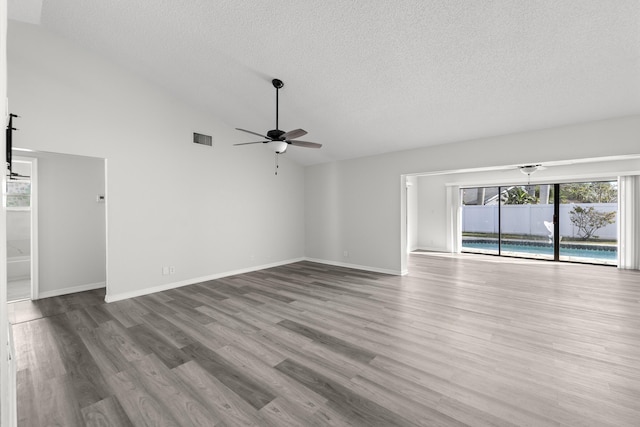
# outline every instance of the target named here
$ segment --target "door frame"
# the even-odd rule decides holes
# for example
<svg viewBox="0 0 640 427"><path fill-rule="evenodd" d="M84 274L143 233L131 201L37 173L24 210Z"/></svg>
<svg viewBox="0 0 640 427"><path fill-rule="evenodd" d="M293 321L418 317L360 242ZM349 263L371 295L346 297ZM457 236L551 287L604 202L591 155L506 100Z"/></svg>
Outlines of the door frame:
<svg viewBox="0 0 640 427"><path fill-rule="evenodd" d="M23 156L14 156L12 158L13 162L29 163L31 166L31 193L30 238L30 266L31 284L30 299L34 300L38 299L39 293L39 265L38 256L39 252L38 247L38 164L38 158Z"/></svg>

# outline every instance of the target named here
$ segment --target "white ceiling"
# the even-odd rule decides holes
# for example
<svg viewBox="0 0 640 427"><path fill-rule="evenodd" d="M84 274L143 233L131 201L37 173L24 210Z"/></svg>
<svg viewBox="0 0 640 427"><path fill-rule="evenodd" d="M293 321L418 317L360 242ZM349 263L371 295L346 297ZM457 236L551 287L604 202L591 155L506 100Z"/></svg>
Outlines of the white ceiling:
<svg viewBox="0 0 640 427"><path fill-rule="evenodd" d="M270 80L277 77L286 83L280 94L280 129L303 128L310 133L302 139L325 144L320 150L291 147L286 154L304 165L490 136L533 130L640 113L640 1L636 0L498 0L494 1L392 0L307 0L163 0L159 1L105 0L13 0L9 2L9 17L38 24L118 62L192 103L200 105L231 126L263 133L275 127L275 91ZM229 144L254 140L251 135L239 133ZM260 146L243 146L236 149L266 149Z"/></svg>

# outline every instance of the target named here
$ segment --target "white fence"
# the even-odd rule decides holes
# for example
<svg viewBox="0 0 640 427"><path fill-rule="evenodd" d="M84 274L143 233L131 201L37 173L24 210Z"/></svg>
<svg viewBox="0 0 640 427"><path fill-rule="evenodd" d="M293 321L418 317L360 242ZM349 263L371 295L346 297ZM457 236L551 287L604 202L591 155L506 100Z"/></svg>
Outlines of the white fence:
<svg viewBox="0 0 640 427"><path fill-rule="evenodd" d="M544 221L552 222L553 214L553 205L501 205L502 234L518 234L540 236L549 236L549 232L544 224ZM498 205L463 205L462 210L462 232L493 233L498 233ZM592 204L560 204L560 236L579 238L579 230L570 220L569 212L576 206L587 207L592 207L601 212L618 211L617 203L596 203ZM599 229L594 234L601 239L617 239L617 214L614 223Z"/></svg>

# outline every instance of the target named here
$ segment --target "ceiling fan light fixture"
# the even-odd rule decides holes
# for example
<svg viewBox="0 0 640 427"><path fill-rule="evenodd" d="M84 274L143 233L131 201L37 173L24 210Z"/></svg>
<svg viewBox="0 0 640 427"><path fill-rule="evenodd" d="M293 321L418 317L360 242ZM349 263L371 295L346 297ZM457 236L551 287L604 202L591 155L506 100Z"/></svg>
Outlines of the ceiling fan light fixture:
<svg viewBox="0 0 640 427"><path fill-rule="evenodd" d="M288 144L284 141L272 141L272 146L276 154L281 154L285 152L288 146Z"/></svg>
<svg viewBox="0 0 640 427"><path fill-rule="evenodd" d="M520 167L521 172L526 175L529 175L537 171L539 166L540 165L526 165Z"/></svg>

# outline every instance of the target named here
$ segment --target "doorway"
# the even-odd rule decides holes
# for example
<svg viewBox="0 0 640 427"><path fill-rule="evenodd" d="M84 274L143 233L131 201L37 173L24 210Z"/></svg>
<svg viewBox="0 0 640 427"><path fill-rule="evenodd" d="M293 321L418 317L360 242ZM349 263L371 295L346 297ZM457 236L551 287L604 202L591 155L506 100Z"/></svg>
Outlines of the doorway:
<svg viewBox="0 0 640 427"><path fill-rule="evenodd" d="M16 190L31 192L29 199L23 194L16 194L14 198L25 206L7 207L7 247L9 256L15 255L14 261L19 261L13 266L7 264L8 270L16 269L15 279L22 280L21 294L11 295L9 300L45 298L106 287L106 159L66 154L23 150L18 152L26 157L13 157L13 170L20 166L17 160L29 159L32 165L30 179L16 176L14 181L22 187ZM26 296L24 284L28 278L31 285L30 293ZM13 223L9 217L14 214L21 218ZM15 288L9 279L8 294ZM26 215L31 217L31 227L27 226ZM19 175L29 176L26 170ZM30 274L25 273L25 263Z"/></svg>
<svg viewBox="0 0 640 427"><path fill-rule="evenodd" d="M7 301L12 302L36 298L38 291L38 286L37 237L38 233L37 184L37 159L24 157L13 157L11 177L7 179L6 189L7 265Z"/></svg>

